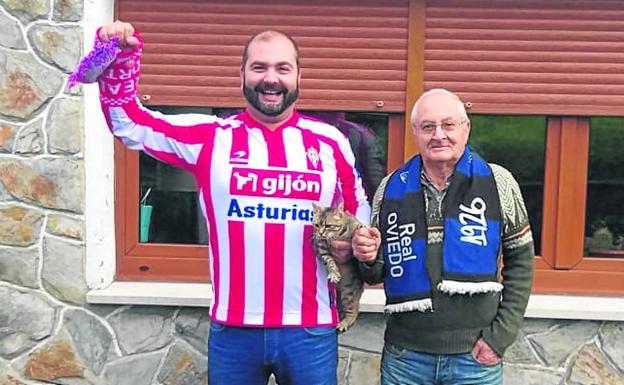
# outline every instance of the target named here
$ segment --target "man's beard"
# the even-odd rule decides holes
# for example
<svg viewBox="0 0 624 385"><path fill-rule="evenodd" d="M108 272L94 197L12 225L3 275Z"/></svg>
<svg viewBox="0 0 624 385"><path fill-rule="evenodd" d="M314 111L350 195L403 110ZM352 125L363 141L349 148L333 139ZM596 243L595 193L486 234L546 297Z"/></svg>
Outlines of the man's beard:
<svg viewBox="0 0 624 385"><path fill-rule="evenodd" d="M249 87L245 84L243 88L243 92L246 99L253 107L265 115L273 117L281 114L293 104L297 100L299 91L298 83L295 89L291 91L279 84L273 85L269 85L263 82L257 85L253 88ZM260 99L260 94L265 91L275 91L282 94L282 100L278 103L263 103Z"/></svg>

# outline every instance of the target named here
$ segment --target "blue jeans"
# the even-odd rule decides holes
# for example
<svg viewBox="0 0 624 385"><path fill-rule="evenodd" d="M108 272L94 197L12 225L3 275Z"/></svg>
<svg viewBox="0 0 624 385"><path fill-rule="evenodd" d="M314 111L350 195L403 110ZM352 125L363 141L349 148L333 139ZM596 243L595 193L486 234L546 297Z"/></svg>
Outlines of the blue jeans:
<svg viewBox="0 0 624 385"><path fill-rule="evenodd" d="M407 350L387 343L382 354L381 375L381 385L502 385L502 362L489 366L480 364L473 358L471 353L442 355L430 354Z"/></svg>
<svg viewBox="0 0 624 385"><path fill-rule="evenodd" d="M332 327L294 328L247 328L226 326L211 322L209 340L208 363L209 381L210 385L266 385L269 375L273 373L279 385L337 385L337 336L336 329Z"/></svg>

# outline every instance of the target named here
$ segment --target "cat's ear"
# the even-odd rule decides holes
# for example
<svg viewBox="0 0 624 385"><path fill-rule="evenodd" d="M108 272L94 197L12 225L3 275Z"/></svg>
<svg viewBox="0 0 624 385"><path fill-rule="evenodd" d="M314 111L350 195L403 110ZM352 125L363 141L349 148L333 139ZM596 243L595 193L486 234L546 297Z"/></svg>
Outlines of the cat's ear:
<svg viewBox="0 0 624 385"><path fill-rule="evenodd" d="M312 203L313 208L313 212L316 213L319 211L320 207L321 206L319 206L314 203Z"/></svg>
<svg viewBox="0 0 624 385"><path fill-rule="evenodd" d="M337 209L340 212L344 211L344 203L342 202L338 204Z"/></svg>

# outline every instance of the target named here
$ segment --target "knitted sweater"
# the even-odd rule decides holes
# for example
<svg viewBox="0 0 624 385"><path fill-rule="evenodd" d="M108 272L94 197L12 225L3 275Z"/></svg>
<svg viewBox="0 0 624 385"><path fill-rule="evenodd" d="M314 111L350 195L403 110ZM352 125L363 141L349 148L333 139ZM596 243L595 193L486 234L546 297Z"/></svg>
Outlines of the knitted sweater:
<svg viewBox="0 0 624 385"><path fill-rule="evenodd" d="M490 164L496 183L500 199L503 218L502 248L499 257L499 280L505 285L502 293L494 294L458 295L450 296L442 293L436 288L441 279L442 267L443 222L443 207L446 190L438 192L423 174L421 178L425 193L428 232L426 266L432 288L433 311L423 312L415 311L389 314L385 336L385 342L410 350L436 354L452 354L470 352L477 340L481 336L501 357L508 346L512 344L522 323L532 284L534 248L526 210L519 186L509 171L496 164ZM374 265L360 264L360 271L365 281L371 284L383 283L385 273L383 257L380 251ZM371 224L377 226L380 206L388 180L387 176L381 183L374 197Z"/></svg>

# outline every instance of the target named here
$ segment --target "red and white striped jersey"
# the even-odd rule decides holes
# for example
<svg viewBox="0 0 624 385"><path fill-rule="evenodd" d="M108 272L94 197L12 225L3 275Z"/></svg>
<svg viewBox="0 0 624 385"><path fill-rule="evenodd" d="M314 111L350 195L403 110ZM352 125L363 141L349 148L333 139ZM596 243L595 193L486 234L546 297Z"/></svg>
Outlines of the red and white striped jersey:
<svg viewBox="0 0 624 385"><path fill-rule="evenodd" d="M142 150L162 161L187 170L195 175L200 203L208 225L210 260L213 288L212 320L226 325L267 327L336 325L337 321L335 289L327 280L327 271L315 256L312 244L312 203L326 207L343 202L346 209L368 224L370 211L347 139L334 127L295 112L292 117L274 130L268 129L245 112L225 119L201 114L166 115L146 109L136 99L140 50L130 54L123 53L100 79L100 93L104 114L113 133L131 149Z"/></svg>

